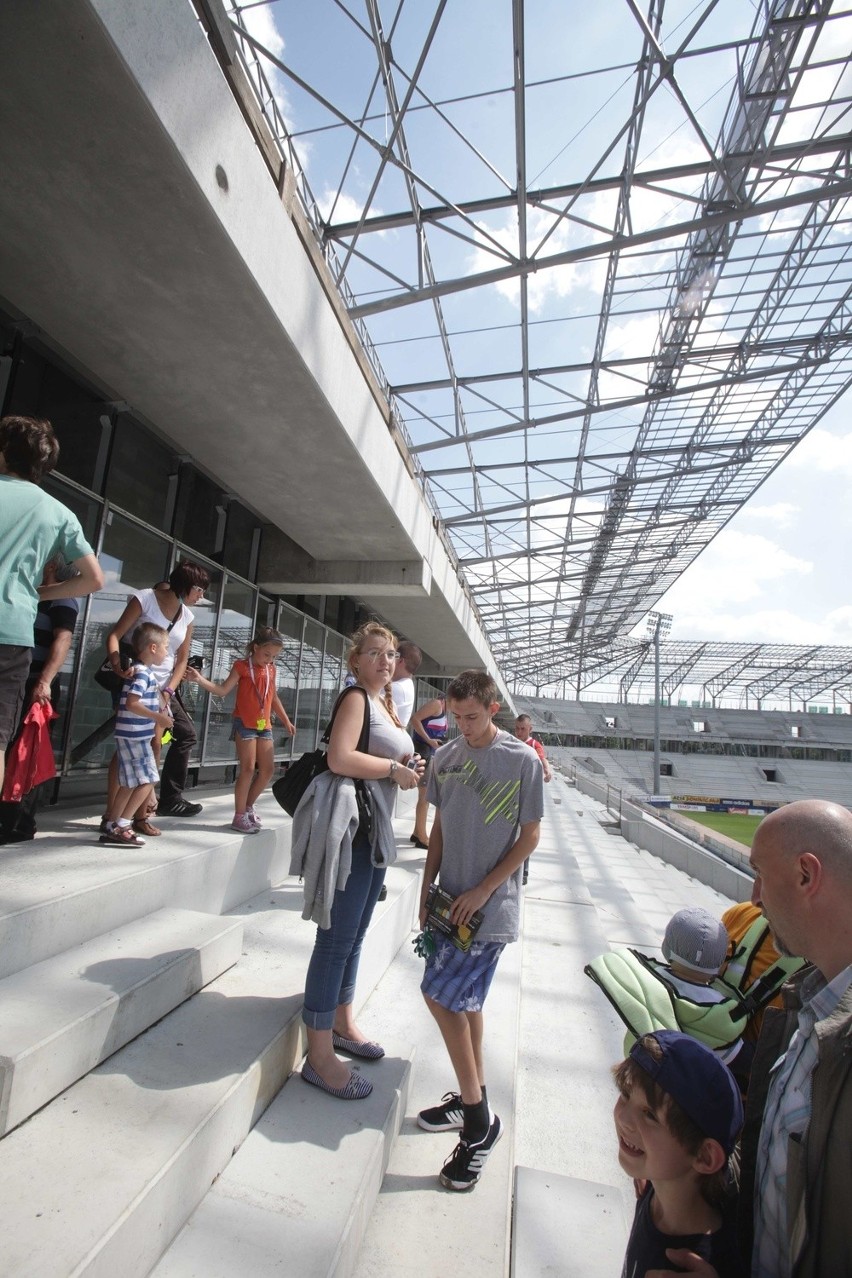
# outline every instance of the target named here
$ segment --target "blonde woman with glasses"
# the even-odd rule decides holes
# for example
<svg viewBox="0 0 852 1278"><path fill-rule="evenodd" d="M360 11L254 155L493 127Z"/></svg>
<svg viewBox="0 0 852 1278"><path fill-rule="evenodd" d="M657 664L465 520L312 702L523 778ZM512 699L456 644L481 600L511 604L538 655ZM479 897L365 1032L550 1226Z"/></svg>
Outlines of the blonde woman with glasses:
<svg viewBox="0 0 852 1278"><path fill-rule="evenodd" d="M295 813L293 836L294 858L290 872L303 874L306 886L306 914L320 923L306 978L303 1019L307 1028L308 1054L302 1069L303 1080L341 1099L361 1099L372 1092L372 1084L338 1057L337 1049L359 1059L374 1060L384 1055L383 1047L367 1040L354 1021L353 1006L356 978L362 944L384 881L386 865L395 859L396 850L390 816L395 788L416 789L422 772L422 760L412 768L405 766L412 756L412 740L399 724L390 690L397 659L397 642L391 631L372 621L353 634L346 665L356 681L338 699L327 752L329 771L312 783ZM337 854L344 868L350 837L335 819L338 804L354 803L351 786L340 787L339 778L352 778L364 783L372 802L373 818L369 834L360 824L351 841L351 861L347 875L334 871L336 887L330 906L319 892L311 910L308 898L309 884L316 884L316 858ZM323 846L315 847L318 829L324 829ZM355 825L350 805L347 829ZM366 750L364 744L365 719L369 728ZM331 839L341 846L329 848Z"/></svg>

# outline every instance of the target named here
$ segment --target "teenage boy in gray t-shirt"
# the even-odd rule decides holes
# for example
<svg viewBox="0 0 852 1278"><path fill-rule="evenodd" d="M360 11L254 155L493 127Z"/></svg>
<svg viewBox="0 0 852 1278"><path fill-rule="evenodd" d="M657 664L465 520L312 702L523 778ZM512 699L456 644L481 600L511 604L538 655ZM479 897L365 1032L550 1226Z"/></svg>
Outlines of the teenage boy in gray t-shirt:
<svg viewBox="0 0 852 1278"><path fill-rule="evenodd" d="M441 1104L420 1112L417 1123L428 1131L461 1130L461 1139L439 1173L443 1186L456 1191L471 1190L480 1177L484 1162L502 1134L502 1122L489 1108L484 1080L482 1007L505 943L518 939L522 866L538 843L543 804L542 770L537 756L523 743L495 726L492 716L500 709L495 682L483 671L467 670L447 687L447 705L462 735L435 751L426 796L436 809L426 860L420 908L420 926L425 927L427 889L440 876L440 886L455 897L450 919L456 924L465 924L480 909L484 919L468 952L460 951L446 938L436 934L436 951L428 958L421 988L428 1007L437 1022L457 1077L459 1091L448 1093Z"/></svg>

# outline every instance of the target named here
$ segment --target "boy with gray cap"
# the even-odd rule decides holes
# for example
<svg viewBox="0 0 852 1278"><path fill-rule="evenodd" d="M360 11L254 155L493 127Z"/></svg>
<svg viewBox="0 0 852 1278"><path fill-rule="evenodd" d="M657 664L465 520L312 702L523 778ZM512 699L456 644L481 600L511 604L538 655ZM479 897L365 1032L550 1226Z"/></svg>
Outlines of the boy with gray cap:
<svg viewBox="0 0 852 1278"><path fill-rule="evenodd" d="M719 975L727 956L729 937L724 924L707 910L697 906L684 908L673 915L666 927L661 948L667 964L658 969L659 976L680 994L703 1006L709 1006L725 1001L726 995L711 984ZM742 1038L716 1052L726 1064L731 1065L742 1049Z"/></svg>

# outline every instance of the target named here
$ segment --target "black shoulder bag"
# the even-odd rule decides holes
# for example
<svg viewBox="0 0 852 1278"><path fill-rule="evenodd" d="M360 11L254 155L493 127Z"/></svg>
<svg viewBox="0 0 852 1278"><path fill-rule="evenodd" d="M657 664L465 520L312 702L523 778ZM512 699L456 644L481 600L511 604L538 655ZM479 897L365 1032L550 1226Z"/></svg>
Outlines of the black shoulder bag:
<svg viewBox="0 0 852 1278"><path fill-rule="evenodd" d="M105 659L92 676L95 682L112 696L117 696L127 681L113 669L109 652ZM129 669L137 661L132 643L123 639L119 643L119 660L122 671ZM166 629L166 634L170 633L183 611L183 603L181 600L176 614Z"/></svg>
<svg viewBox="0 0 852 1278"><path fill-rule="evenodd" d="M321 747L306 753L290 764L289 769L272 785L272 792L277 802L292 817L308 787L317 776L329 770L326 750ZM321 740L324 745L328 744L336 715L344 697L354 690L364 694L364 719L357 746L359 752L368 753L370 716L368 695L365 690L356 686L342 690L335 704L331 718ZM355 779L355 785L359 816L359 832L369 836L372 828L372 798L362 779Z"/></svg>

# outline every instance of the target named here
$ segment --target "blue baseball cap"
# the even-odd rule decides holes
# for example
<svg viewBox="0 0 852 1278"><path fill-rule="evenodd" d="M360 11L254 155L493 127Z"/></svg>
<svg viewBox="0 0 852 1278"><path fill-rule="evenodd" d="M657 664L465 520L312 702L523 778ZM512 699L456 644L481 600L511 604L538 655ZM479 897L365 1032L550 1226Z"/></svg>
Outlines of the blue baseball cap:
<svg viewBox="0 0 852 1278"><path fill-rule="evenodd" d="M655 1060L638 1039L628 1054L658 1086L677 1103L704 1135L718 1141L726 1155L731 1155L743 1123L743 1107L739 1088L729 1069L712 1050L691 1036L672 1030L658 1030L646 1036L655 1039L662 1053L661 1059Z"/></svg>

